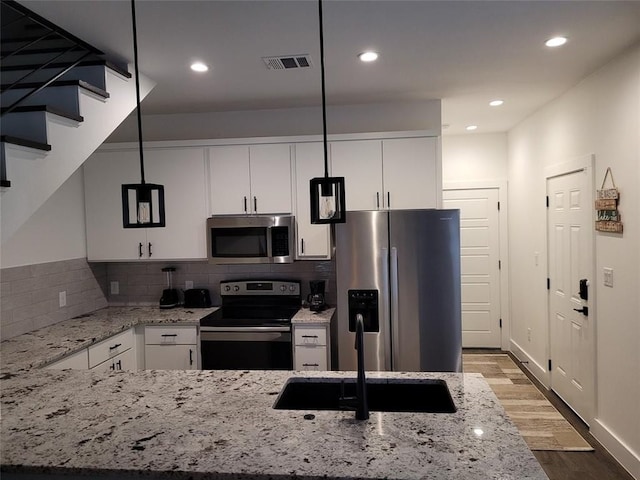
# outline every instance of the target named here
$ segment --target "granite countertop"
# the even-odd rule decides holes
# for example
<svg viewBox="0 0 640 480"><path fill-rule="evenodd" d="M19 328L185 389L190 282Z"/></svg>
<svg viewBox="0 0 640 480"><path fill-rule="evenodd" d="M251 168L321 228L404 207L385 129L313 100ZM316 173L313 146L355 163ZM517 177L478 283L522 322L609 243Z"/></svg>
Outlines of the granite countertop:
<svg viewBox="0 0 640 480"><path fill-rule="evenodd" d="M160 309L156 306L141 306L139 307L108 307L3 341L0 345L1 372L15 372L38 368L107 338L119 332L138 325L199 325L199 319L216 310L218 307L195 309L176 308L172 309Z"/></svg>
<svg viewBox="0 0 640 480"><path fill-rule="evenodd" d="M292 324L303 324L307 323L320 324L329 324L335 312L335 307L330 307L318 312L314 312L307 308L301 308L292 319Z"/></svg>
<svg viewBox="0 0 640 480"><path fill-rule="evenodd" d="M480 374L368 373L368 378L440 378L447 381L458 411L452 414L372 413L368 421L355 421L353 412L274 410L272 406L284 382L291 376L322 377L354 377L354 372L218 371L172 371L108 372L35 370L2 376L2 472L86 475L91 478L131 478L139 471L147 478L210 479L293 477L305 479L336 478L468 479L543 480L547 477Z"/></svg>

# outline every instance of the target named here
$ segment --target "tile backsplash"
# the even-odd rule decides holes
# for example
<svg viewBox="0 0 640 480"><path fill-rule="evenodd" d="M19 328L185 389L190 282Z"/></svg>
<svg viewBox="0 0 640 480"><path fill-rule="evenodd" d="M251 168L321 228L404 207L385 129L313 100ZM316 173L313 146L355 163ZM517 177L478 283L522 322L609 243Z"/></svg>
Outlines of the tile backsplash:
<svg viewBox="0 0 640 480"><path fill-rule="evenodd" d="M0 339L4 340L107 306L108 302L106 295L107 267L103 264L89 264L85 258L76 259L0 269ZM66 304L64 307L60 307L60 292L64 292Z"/></svg>
<svg viewBox="0 0 640 480"><path fill-rule="evenodd" d="M174 289L185 290L185 281L192 281L194 288L208 288L214 305L220 305L220 282L224 280L255 279L280 279L301 281L302 295L305 299L309 291L309 280L326 280L326 300L329 305L336 305L335 261L304 261L278 265L211 265L205 262L150 262L88 263L85 258L0 269L0 339L4 340L108 306L137 305L158 305L163 289L167 288L167 276L161 269L168 266L177 268L172 277ZM65 292L66 306L60 307L60 292ZM111 293L113 282L117 282L117 293Z"/></svg>
<svg viewBox="0 0 640 480"><path fill-rule="evenodd" d="M107 297L110 305L158 305L163 289L167 288L167 274L161 268L172 266L177 270L172 274L173 288L185 290L185 281L192 281L194 288L209 288L213 304L220 304L220 282L224 280L255 279L281 279L301 281L303 299L309 292L309 280L326 280L327 303L334 306L336 302L335 261L300 261L289 264L257 265L212 265L205 262L143 262L111 263L106 264L108 293ZM112 293L113 282L117 282L117 294Z"/></svg>

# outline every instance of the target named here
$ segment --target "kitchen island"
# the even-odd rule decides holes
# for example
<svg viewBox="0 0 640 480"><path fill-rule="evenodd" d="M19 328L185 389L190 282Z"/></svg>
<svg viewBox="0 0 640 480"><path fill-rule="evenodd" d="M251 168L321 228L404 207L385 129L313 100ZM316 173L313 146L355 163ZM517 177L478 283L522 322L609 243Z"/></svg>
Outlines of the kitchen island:
<svg viewBox="0 0 640 480"><path fill-rule="evenodd" d="M3 372L0 376L2 418L0 435L2 478L39 478L43 475L65 478L140 478L207 479L294 477L299 478L498 479L543 480L547 477L480 374L384 373L367 372L369 378L445 379L458 411L452 414L396 413L371 412L369 421L356 421L353 412L337 411L274 410L272 405L289 377L311 377L354 378L354 372L224 371L174 371L102 372L38 369L43 360L36 350L32 352L32 361L26 362L25 342L3 342ZM70 349L65 339L53 337L52 329L47 336L34 333L28 342L49 344L48 359ZM165 322L194 322L195 312L174 313ZM128 319L112 326L124 328L145 309L130 313ZM108 309L93 319L110 318L118 309ZM88 327L91 317L80 319Z"/></svg>

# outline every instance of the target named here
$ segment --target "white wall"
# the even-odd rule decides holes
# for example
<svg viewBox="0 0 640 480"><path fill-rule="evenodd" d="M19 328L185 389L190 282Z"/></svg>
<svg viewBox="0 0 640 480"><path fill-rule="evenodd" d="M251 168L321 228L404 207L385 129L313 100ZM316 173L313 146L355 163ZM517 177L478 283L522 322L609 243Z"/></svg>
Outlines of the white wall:
<svg viewBox="0 0 640 480"><path fill-rule="evenodd" d="M624 226L624 235L596 233L596 277L592 282L595 288L597 402L595 419L591 419L592 432L636 478L640 478L640 417L637 411L640 404L640 78L640 47L636 46L589 77L509 132L509 224L512 289L512 340L543 368L548 357L546 270L546 248L545 167L590 154L595 154L595 188L599 188L607 167L611 167L621 195L620 209ZM603 287L603 267L614 268L614 288ZM535 252L540 252L540 261L537 267L534 261ZM532 340L527 340L527 328L532 328Z"/></svg>
<svg viewBox="0 0 640 480"><path fill-rule="evenodd" d="M507 180L507 133L492 133L486 134L451 135L442 136L442 158L443 182L465 182Z"/></svg>
<svg viewBox="0 0 640 480"><path fill-rule="evenodd" d="M0 258L1 266L3 268L73 259L86 257L86 245L83 178L81 169L78 169L17 231L2 247Z"/></svg>
<svg viewBox="0 0 640 480"><path fill-rule="evenodd" d="M144 140L185 140L276 136L316 135L322 133L322 113L319 107L302 108L184 114L160 115L144 115L143 120ZM417 130L430 130L439 133L441 128L441 100L425 100L427 101L337 106L327 106L327 132L336 134L341 133L354 133ZM135 117L129 116L107 140L108 143L137 141L137 128Z"/></svg>

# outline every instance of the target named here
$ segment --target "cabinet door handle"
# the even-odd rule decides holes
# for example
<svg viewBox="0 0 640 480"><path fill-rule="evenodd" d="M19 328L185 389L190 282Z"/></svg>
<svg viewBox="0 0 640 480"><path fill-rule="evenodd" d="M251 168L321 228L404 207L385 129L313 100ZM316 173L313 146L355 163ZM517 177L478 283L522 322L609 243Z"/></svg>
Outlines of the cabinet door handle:
<svg viewBox="0 0 640 480"><path fill-rule="evenodd" d="M163 334L160 336L165 337L176 337L179 335L175 334Z"/></svg>
<svg viewBox="0 0 640 480"><path fill-rule="evenodd" d="M379 210L380 206L380 192L376 192L376 206Z"/></svg>
<svg viewBox="0 0 640 480"><path fill-rule="evenodd" d="M304 254L304 239L301 239L301 254Z"/></svg>
<svg viewBox="0 0 640 480"><path fill-rule="evenodd" d="M244 212L247 213L247 197L245 196L243 197L244 205Z"/></svg>
<svg viewBox="0 0 640 480"><path fill-rule="evenodd" d="M387 208L391 208L390 201L390 192L387 192Z"/></svg>
<svg viewBox="0 0 640 480"><path fill-rule="evenodd" d="M142 258L143 254L142 249L143 249L143 245L140 241L139 246L139 258Z"/></svg>
<svg viewBox="0 0 640 480"><path fill-rule="evenodd" d="M318 335L302 335L302 338L318 338Z"/></svg>
<svg viewBox="0 0 640 480"><path fill-rule="evenodd" d="M109 350L113 350L116 349L122 345L123 344L116 344L114 345L110 347L109 346Z"/></svg>
<svg viewBox="0 0 640 480"><path fill-rule="evenodd" d="M110 366L110 370L115 370L115 363L111 363L113 364Z"/></svg>
<svg viewBox="0 0 640 480"><path fill-rule="evenodd" d="M118 368L116 369L121 370L122 370L122 364L120 359L117 363Z"/></svg>
<svg viewBox="0 0 640 480"><path fill-rule="evenodd" d="M319 367L319 364L315 363L312 364L308 363L303 363L303 367Z"/></svg>
<svg viewBox="0 0 640 480"><path fill-rule="evenodd" d="M193 350L191 349L189 349L189 365L193 365Z"/></svg>
<svg viewBox="0 0 640 480"><path fill-rule="evenodd" d="M148 254L150 258L152 255L152 244L150 241L148 244Z"/></svg>
<svg viewBox="0 0 640 480"><path fill-rule="evenodd" d="M255 196L253 197L254 203L254 213L257 213L257 197Z"/></svg>

